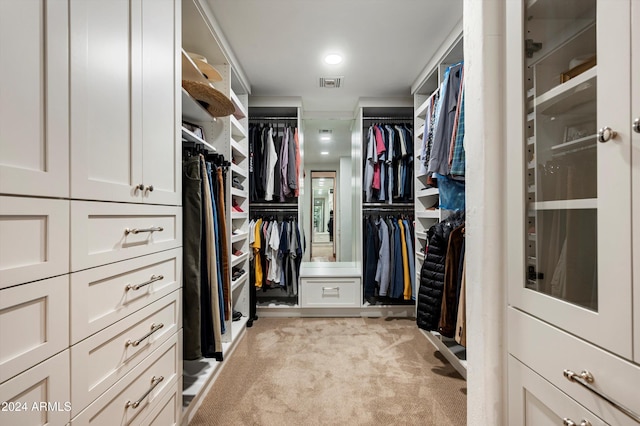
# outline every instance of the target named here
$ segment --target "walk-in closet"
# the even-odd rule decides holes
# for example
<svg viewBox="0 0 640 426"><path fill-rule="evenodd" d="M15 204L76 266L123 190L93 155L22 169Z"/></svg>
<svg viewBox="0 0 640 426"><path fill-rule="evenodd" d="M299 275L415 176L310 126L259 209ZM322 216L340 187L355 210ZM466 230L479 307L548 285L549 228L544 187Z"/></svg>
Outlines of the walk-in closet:
<svg viewBox="0 0 640 426"><path fill-rule="evenodd" d="M315 425L640 425L640 53L640 0L107 0L0 0L0 425L98 426Z"/></svg>

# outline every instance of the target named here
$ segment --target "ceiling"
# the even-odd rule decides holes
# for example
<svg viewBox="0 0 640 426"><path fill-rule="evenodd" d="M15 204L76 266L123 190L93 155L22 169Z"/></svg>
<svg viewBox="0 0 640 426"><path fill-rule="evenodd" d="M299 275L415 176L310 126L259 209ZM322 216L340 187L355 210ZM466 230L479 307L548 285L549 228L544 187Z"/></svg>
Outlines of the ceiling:
<svg viewBox="0 0 640 426"><path fill-rule="evenodd" d="M411 86L441 44L462 17L462 0L207 0L229 44L251 85L251 96L293 96L302 98L305 121L305 162L336 161L340 155L350 156L350 120L360 97L411 97ZM319 88L319 78L343 76L342 88ZM344 59L339 65L327 65L323 59L329 53L340 53ZM329 143L319 141L318 129L322 129L333 129L333 141ZM330 151L329 155L321 156L319 151Z"/></svg>

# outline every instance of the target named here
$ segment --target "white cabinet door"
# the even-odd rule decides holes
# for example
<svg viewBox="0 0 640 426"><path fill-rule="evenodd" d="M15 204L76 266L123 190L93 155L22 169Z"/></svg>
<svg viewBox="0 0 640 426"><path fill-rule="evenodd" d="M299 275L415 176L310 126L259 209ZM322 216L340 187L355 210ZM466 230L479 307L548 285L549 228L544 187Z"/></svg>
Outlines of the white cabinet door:
<svg viewBox="0 0 640 426"><path fill-rule="evenodd" d="M177 205L181 204L181 128L178 124L181 112L180 79L181 74L180 49L179 3L174 0L142 0L142 85L141 89L142 103L142 176L145 187L142 192L144 201L149 203Z"/></svg>
<svg viewBox="0 0 640 426"><path fill-rule="evenodd" d="M519 78L519 89L509 99L509 139L521 141L517 150L510 147L509 176L523 176L519 194L509 194L510 223L523 231L509 234L509 303L569 332L628 359L633 359L632 324L631 180L630 103L630 64L631 2L591 0L575 2L556 2L552 0L538 0L531 2L507 2L510 27L522 34L520 41L509 45L514 59L509 61L509 78ZM571 72L575 65L597 54L597 64L584 72ZM618 134L604 143L597 142L596 130L609 127ZM518 105L510 101L519 97Z"/></svg>
<svg viewBox="0 0 640 426"><path fill-rule="evenodd" d="M41 1L1 0L0 8L0 93L0 193L60 197L66 197L69 193L69 126L68 113L69 109L68 88L69 75L68 56L68 6L65 0Z"/></svg>
<svg viewBox="0 0 640 426"><path fill-rule="evenodd" d="M143 184L140 165L142 152L140 119L141 98L140 89L140 1L118 0L102 2L78 0L70 0L71 90L71 197L92 200L141 201L141 191L136 186Z"/></svg>

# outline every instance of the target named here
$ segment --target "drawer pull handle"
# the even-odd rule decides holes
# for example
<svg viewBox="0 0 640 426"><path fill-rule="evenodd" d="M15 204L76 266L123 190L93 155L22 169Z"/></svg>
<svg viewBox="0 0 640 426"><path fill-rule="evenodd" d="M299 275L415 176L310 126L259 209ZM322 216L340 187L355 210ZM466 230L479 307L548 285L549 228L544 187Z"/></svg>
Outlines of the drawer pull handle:
<svg viewBox="0 0 640 426"><path fill-rule="evenodd" d="M322 292L324 293L326 291L335 291L339 293L340 289L340 287L322 287Z"/></svg>
<svg viewBox="0 0 640 426"><path fill-rule="evenodd" d="M137 290L141 288L149 285L153 283L154 282L159 281L164 279L164 275L152 275L150 279L147 281L143 283L134 285L128 284L125 289L126 291L133 290Z"/></svg>
<svg viewBox="0 0 640 426"><path fill-rule="evenodd" d="M145 228L141 229L135 228L125 228L125 235L131 234L135 234L149 232L156 232L156 231L160 232L164 230L164 228L162 227L151 227L149 228Z"/></svg>
<svg viewBox="0 0 640 426"><path fill-rule="evenodd" d="M595 380L593 374L586 370L584 370L579 374L567 369L565 369L563 374L569 381L577 383L594 393L631 418L640 424L640 416L622 404L619 403L603 393L591 385Z"/></svg>
<svg viewBox="0 0 640 426"><path fill-rule="evenodd" d="M590 422L587 420L583 420L578 424L575 423L575 422L568 418L564 418L563 421L563 425L566 426L592 426L591 422Z"/></svg>
<svg viewBox="0 0 640 426"><path fill-rule="evenodd" d="M136 347L143 341L149 337L154 333L162 328L165 324L161 323L157 325L153 324L151 326L151 330L145 335L139 339L133 341L129 340L125 343L125 347L131 346Z"/></svg>
<svg viewBox="0 0 640 426"><path fill-rule="evenodd" d="M131 401L127 401L125 405L125 409L130 407L136 409L142 402L153 390L160 382L164 380L164 377L162 376L157 377L153 376L151 382L151 387L136 401L132 403Z"/></svg>

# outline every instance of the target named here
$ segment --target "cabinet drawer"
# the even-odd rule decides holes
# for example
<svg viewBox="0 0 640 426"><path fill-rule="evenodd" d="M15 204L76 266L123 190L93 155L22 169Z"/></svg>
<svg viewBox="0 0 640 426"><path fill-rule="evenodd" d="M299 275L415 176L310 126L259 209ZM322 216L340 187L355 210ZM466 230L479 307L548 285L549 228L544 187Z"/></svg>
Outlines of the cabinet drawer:
<svg viewBox="0 0 640 426"><path fill-rule="evenodd" d="M71 407L69 389L69 351L66 350L0 385L0 415L0 424L5 425L63 425L69 422ZM9 402L13 405L7 405L5 410L4 402Z"/></svg>
<svg viewBox="0 0 640 426"><path fill-rule="evenodd" d="M69 327L68 307L69 303L69 275L54 278L0 290L0 384L10 378L68 347L69 337L68 331Z"/></svg>
<svg viewBox="0 0 640 426"><path fill-rule="evenodd" d="M156 300L172 292L181 286L182 258L180 248L153 254L74 273L71 274L71 340L73 344L99 331ZM145 285L136 289L135 285Z"/></svg>
<svg viewBox="0 0 640 426"><path fill-rule="evenodd" d="M170 426L175 425L180 425L182 414L182 380L179 380L174 388L168 390L165 395L161 397L157 406L153 409L150 412L142 423L144 425Z"/></svg>
<svg viewBox="0 0 640 426"><path fill-rule="evenodd" d="M356 307L360 306L359 296L360 292L360 282L359 278L302 278L301 299L301 307Z"/></svg>
<svg viewBox="0 0 640 426"><path fill-rule="evenodd" d="M67 273L69 266L69 201L61 200L42 199L11 197L1 196L0 201L0 288L37 280Z"/></svg>
<svg viewBox="0 0 640 426"><path fill-rule="evenodd" d="M599 391L636 412L640 413L640 399L638 395L638 383L640 383L640 366L636 365L624 360L522 312L510 307L508 311L509 337L509 352L520 361L539 374L569 396L610 424L623 425L638 425L635 422L594 393L574 382L567 380L562 373L567 369L579 373L586 369L593 374L595 381L591 384ZM543 348L538 342L546 342Z"/></svg>
<svg viewBox="0 0 640 426"><path fill-rule="evenodd" d="M143 420L160 402L160 397L165 390L175 388L181 373L181 333L176 333L149 356L141 362L122 379L110 388L95 401L73 419L70 425L97 425L112 426L117 419L116 424L136 425L143 424ZM163 380L154 382L153 381L161 378ZM134 407L136 401L140 404Z"/></svg>
<svg viewBox="0 0 640 426"><path fill-rule="evenodd" d="M181 209L177 207L99 202L71 201L71 270L76 271L177 247L181 245L182 237Z"/></svg>
<svg viewBox="0 0 640 426"><path fill-rule="evenodd" d="M591 412L577 403L550 383L511 356L509 356L508 364L509 390L509 425L537 426L562 425L565 418L578 425L585 420L594 426L607 424Z"/></svg>
<svg viewBox="0 0 640 426"><path fill-rule="evenodd" d="M181 320L180 299L181 292L178 290L146 307L106 329L71 347L72 373L72 393L73 415L78 413L131 370L138 363L150 354L179 329Z"/></svg>

